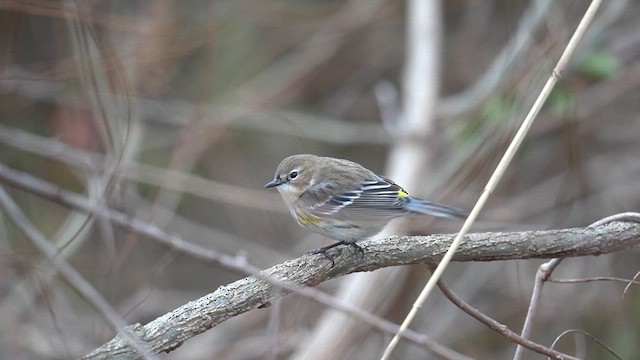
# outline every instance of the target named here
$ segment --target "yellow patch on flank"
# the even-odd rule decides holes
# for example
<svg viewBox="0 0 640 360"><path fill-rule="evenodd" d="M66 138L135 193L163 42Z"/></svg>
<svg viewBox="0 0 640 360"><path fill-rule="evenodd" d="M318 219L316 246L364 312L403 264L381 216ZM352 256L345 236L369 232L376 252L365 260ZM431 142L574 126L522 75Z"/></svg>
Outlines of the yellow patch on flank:
<svg viewBox="0 0 640 360"><path fill-rule="evenodd" d="M402 189L398 191L398 197L401 198L405 198L410 196L407 192Z"/></svg>
<svg viewBox="0 0 640 360"><path fill-rule="evenodd" d="M312 225L316 224L320 222L320 218L310 215L304 215L300 214L299 216L298 214L297 221L302 225Z"/></svg>

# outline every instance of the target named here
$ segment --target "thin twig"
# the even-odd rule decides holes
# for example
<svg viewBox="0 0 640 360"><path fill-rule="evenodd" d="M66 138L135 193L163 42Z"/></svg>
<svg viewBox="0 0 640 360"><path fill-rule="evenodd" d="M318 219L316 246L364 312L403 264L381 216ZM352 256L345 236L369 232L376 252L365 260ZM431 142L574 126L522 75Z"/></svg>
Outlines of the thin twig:
<svg viewBox="0 0 640 360"><path fill-rule="evenodd" d="M290 110L272 109L249 109L241 104L215 103L198 103L176 100L154 100L132 94L130 96L139 119L151 126L158 124L177 127L184 127L193 113L200 112L207 129L217 129L228 128L240 131L248 131L281 136L284 135L302 138L333 144L375 144L384 145L389 143L389 136L383 127L378 124L371 124ZM39 75L9 66L3 69L4 78L0 85L0 89L6 92L17 93L27 98L63 105L83 106L68 98L70 88L67 83L44 80ZM119 94L110 94L117 101L123 100Z"/></svg>
<svg viewBox="0 0 640 360"><path fill-rule="evenodd" d="M565 335L573 333L577 333L582 335L592 340L602 347L613 356L620 360L624 359L618 355L614 350L603 342L598 339L594 336L584 331L575 329L570 329L561 333L554 341L551 346L551 348L554 348L557 342Z"/></svg>
<svg viewBox="0 0 640 360"><path fill-rule="evenodd" d="M625 213L620 213L609 216L595 222L588 226L593 227L598 227L609 223L615 221L631 221L640 222L640 213L636 212L623 212Z"/></svg>
<svg viewBox="0 0 640 360"><path fill-rule="evenodd" d="M520 336L525 339L529 339L533 326L533 322L536 317L542 293L543 285L546 280L560 263L564 259L556 258L539 266L535 279L534 286L531 297L530 304ZM522 359L525 347L523 345L519 344L514 355L514 360Z"/></svg>
<svg viewBox="0 0 640 360"><path fill-rule="evenodd" d="M127 163L120 166L120 174L123 178L143 183L150 184L220 202L257 209L263 209L271 211L288 212L283 206L275 205L281 203L274 195L248 188L217 182L192 174L157 167L128 160ZM94 173L103 171L115 165L116 159L101 154L70 146L54 139L40 136L0 124L0 142L30 153L33 153L60 161L71 166L77 167Z"/></svg>
<svg viewBox="0 0 640 360"><path fill-rule="evenodd" d="M436 283L453 257L460 244L501 179L537 115L557 82L578 45L601 3L601 0L594 0L589 7L565 49L552 73L525 119L488 182L483 192L448 250L415 302L402 324L400 330L391 341L386 349L382 359L388 359L399 340L402 332L407 329L431 292Z"/></svg>
<svg viewBox="0 0 640 360"><path fill-rule="evenodd" d="M631 286L632 284L636 283L636 284L638 283L637 279L640 278L640 271L636 273L632 280L628 283L623 292L623 294L626 294L628 290Z"/></svg>
<svg viewBox="0 0 640 360"><path fill-rule="evenodd" d="M449 286L441 280L438 280L437 285L444 295L456 306L485 325L509 339L509 340L517 343L536 352L549 356L555 359L571 359L576 360L577 358L564 354L538 344L520 336L511 330L505 325L498 322L472 307L457 296Z"/></svg>
<svg viewBox="0 0 640 360"><path fill-rule="evenodd" d="M555 258L550 261L545 263L540 266L536 274L533 291L532 292L530 303L521 334L523 338L529 338L533 327L533 323L536 317L541 297L544 284L550 277L553 272L561 262L562 258ZM606 217L591 224L589 227L596 228L605 225L614 221L631 221L640 222L640 213L626 212ZM520 360L524 355L524 347L518 344L514 356L514 360Z"/></svg>
<svg viewBox="0 0 640 360"><path fill-rule="evenodd" d="M640 284L640 281L637 280L638 274L631 279L627 279L615 277L603 276L569 279L563 279L550 277L545 281L551 283L566 284L572 284L594 282L606 281L611 282L620 282L631 285L636 284Z"/></svg>
<svg viewBox="0 0 640 360"><path fill-rule="evenodd" d="M62 257L58 256L58 251L32 223L28 219L6 191L0 186L0 204L6 213L21 230L26 234L29 239L60 273L86 301L98 311L114 330L115 332L120 334L129 345L141 356L146 359L158 359L144 344L144 340L128 330L126 322L101 294L96 291L87 280L86 280L72 267Z"/></svg>

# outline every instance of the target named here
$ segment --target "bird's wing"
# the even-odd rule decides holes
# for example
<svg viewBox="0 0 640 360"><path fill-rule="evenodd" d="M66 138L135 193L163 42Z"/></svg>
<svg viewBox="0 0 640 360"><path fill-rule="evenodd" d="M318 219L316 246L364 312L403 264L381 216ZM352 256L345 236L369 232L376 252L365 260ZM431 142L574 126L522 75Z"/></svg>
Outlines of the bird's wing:
<svg viewBox="0 0 640 360"><path fill-rule="evenodd" d="M390 180L377 175L374 179L362 181L358 187L347 191L337 191L328 184L324 183L317 184L301 195L301 199L305 200L307 210L313 214L322 217L346 218L356 220L368 220L372 221L393 218L408 213L404 208L402 198L410 196L402 188Z"/></svg>

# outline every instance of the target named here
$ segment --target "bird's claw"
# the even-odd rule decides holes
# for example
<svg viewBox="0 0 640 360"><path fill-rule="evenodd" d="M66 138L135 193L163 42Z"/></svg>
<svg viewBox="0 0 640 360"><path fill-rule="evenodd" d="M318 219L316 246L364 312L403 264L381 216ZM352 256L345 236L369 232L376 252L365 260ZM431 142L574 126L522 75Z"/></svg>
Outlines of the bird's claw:
<svg viewBox="0 0 640 360"><path fill-rule="evenodd" d="M327 251L331 249L340 245L348 245L354 248L361 253L361 259L364 258L364 252L363 248L354 242L344 241L340 241L333 244L317 249L312 250L308 253L315 254L321 254L329 260L330 260L332 264L331 268L335 267L335 262L333 257L327 254Z"/></svg>

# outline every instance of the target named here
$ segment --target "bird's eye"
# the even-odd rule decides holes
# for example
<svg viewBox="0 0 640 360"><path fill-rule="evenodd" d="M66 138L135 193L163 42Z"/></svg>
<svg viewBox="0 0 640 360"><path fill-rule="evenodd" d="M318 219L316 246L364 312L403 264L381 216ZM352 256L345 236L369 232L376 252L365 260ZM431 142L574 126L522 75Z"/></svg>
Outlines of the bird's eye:
<svg viewBox="0 0 640 360"><path fill-rule="evenodd" d="M296 170L292 171L289 175L290 180L291 179L294 179L299 175L298 171L294 171Z"/></svg>

